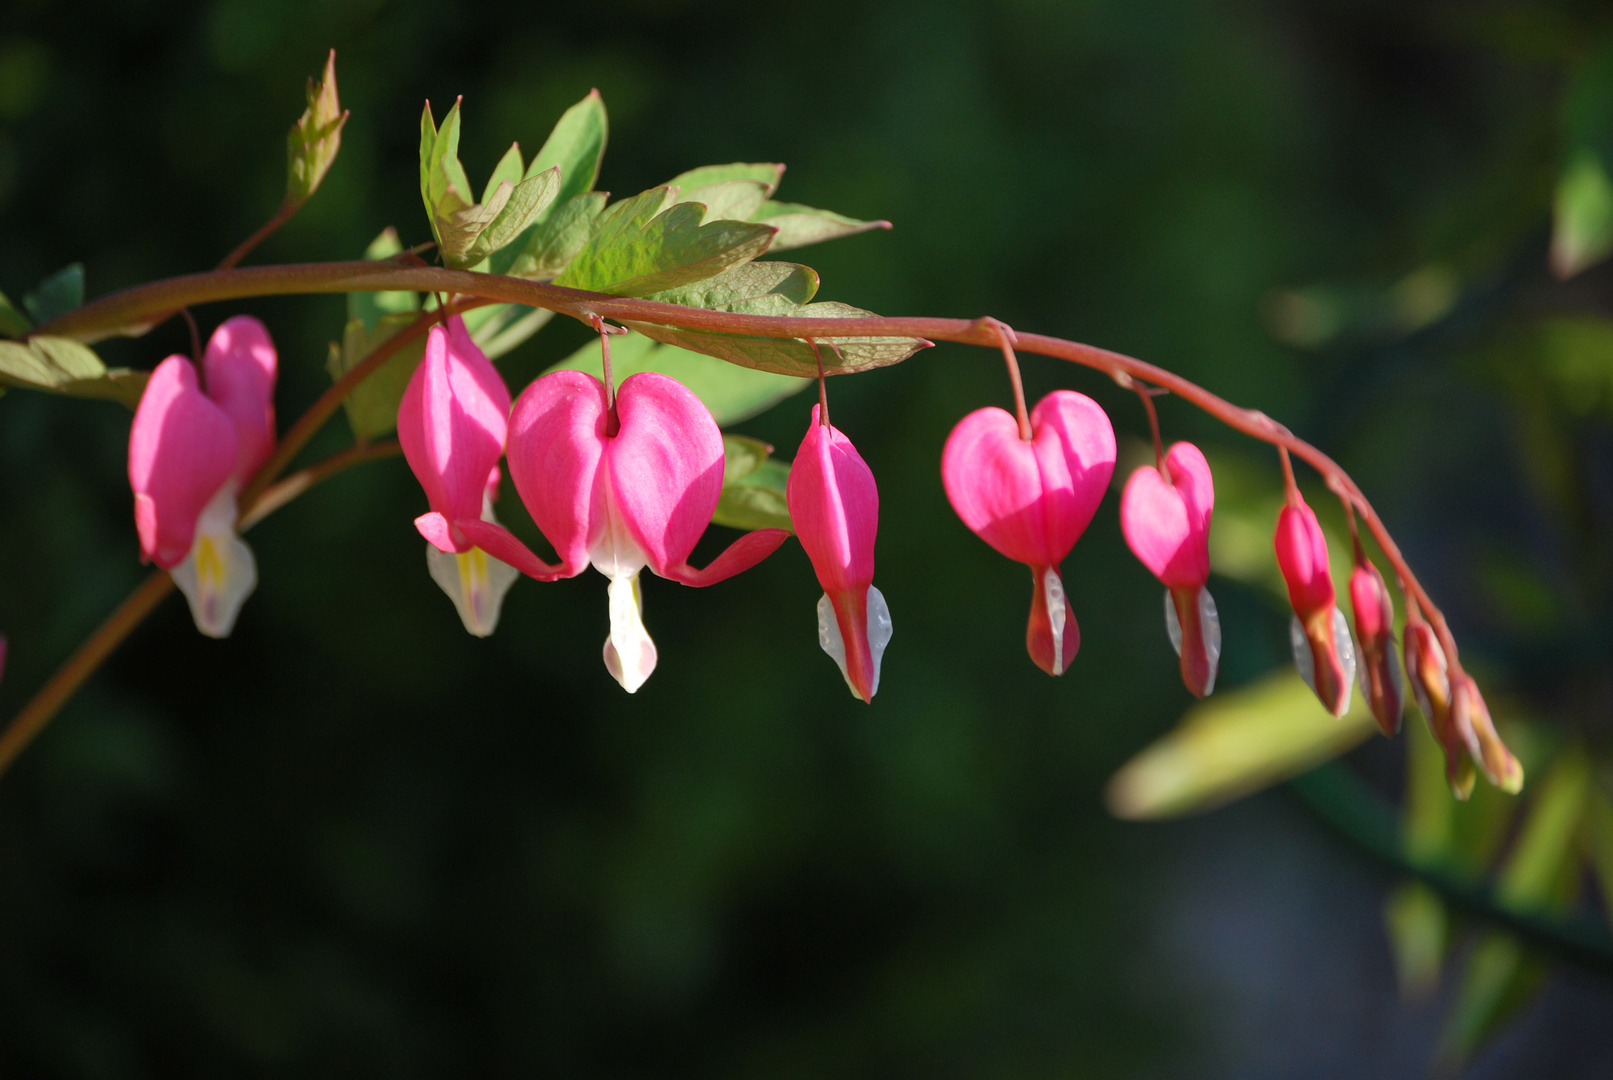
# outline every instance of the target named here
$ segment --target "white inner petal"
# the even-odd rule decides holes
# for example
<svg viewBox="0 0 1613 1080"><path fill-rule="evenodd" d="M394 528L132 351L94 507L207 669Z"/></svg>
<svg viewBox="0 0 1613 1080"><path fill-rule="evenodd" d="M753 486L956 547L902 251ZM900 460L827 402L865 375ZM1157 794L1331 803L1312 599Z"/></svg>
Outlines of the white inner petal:
<svg viewBox="0 0 1613 1080"><path fill-rule="evenodd" d="M1044 572L1042 582L1043 596L1048 614L1053 644L1053 675L1060 675L1063 670L1063 639L1066 622L1066 607L1065 594L1062 582L1056 570L1049 568Z"/></svg>
<svg viewBox="0 0 1613 1080"><path fill-rule="evenodd" d="M479 637L489 636L496 628L500 616L503 599L520 575L518 571L476 547L462 554L444 553L428 542L426 546L428 569L431 576L453 602L467 632Z"/></svg>
<svg viewBox="0 0 1613 1080"><path fill-rule="evenodd" d="M871 694L877 692L880 680L883 654L893 635L893 624L888 606L881 592L870 584L867 598L868 632L872 662Z"/></svg>
<svg viewBox="0 0 1613 1080"><path fill-rule="evenodd" d="M253 552L235 533L236 493L234 484L227 484L210 502L199 517L196 538L186 558L170 572L175 583L186 596L198 631L209 637L224 638L230 634L243 603L256 587L257 574Z"/></svg>
<svg viewBox="0 0 1613 1080"><path fill-rule="evenodd" d="M600 468L604 474L604 525L600 534L590 542L588 553L589 561L600 572L611 579L632 577L648 564L647 555L630 533L617 506L606 463L601 461Z"/></svg>
<svg viewBox="0 0 1613 1080"><path fill-rule="evenodd" d="M867 633L872 664L870 696L876 693L879 685L883 654L893 634L893 625L888 605L878 589L870 585L866 602L867 614ZM853 694L860 696L849 677L845 645L832 602L825 593L817 603L818 630L820 646L836 663Z"/></svg>
<svg viewBox="0 0 1613 1080"><path fill-rule="evenodd" d="M1341 610L1335 607L1333 613L1333 633L1335 653L1344 674L1344 697L1339 715L1345 715L1349 709L1357 668L1353 642L1347 622ZM1290 620L1290 643L1295 665L1307 685L1315 692L1316 688L1314 663L1309 642L1299 618L1295 615Z"/></svg>
<svg viewBox="0 0 1613 1080"><path fill-rule="evenodd" d="M1200 623L1200 634L1204 647L1209 676L1202 693L1207 696L1213 692L1222 646L1221 629L1216 605L1207 588L1201 587L1197 595L1197 612ZM1181 656L1183 645L1183 633L1171 590L1167 589L1164 595L1165 616L1168 637L1177 655ZM1309 651L1307 646L1306 657L1309 661Z"/></svg>
<svg viewBox="0 0 1613 1080"><path fill-rule="evenodd" d="M626 576L612 576L608 589L611 632L604 646L604 661L611 674L626 691L632 693L642 686L657 665L657 650L642 621L638 577L636 573Z"/></svg>

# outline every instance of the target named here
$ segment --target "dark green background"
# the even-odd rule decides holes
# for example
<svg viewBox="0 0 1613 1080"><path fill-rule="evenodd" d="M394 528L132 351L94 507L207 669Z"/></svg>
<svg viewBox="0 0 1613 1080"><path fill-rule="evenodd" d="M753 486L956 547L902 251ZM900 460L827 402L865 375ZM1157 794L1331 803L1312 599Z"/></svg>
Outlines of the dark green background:
<svg viewBox="0 0 1613 1080"><path fill-rule="evenodd" d="M599 662L607 622L602 578L516 586L493 639L470 639L430 578L412 521L425 500L400 460L363 467L306 496L251 534L262 580L229 642L203 640L176 599L141 628L0 784L0 1073L9 1076L1105 1077L1421 1075L1440 1010L1398 1004L1378 913L1388 884L1275 794L1186 825L1121 825L1101 807L1103 780L1188 705L1161 628L1159 588L1123 547L1111 496L1065 568L1084 643L1072 671L1055 682L1024 656L1027 575L970 535L946 507L937 462L948 429L970 408L1008 401L999 359L946 345L894 369L831 383L834 413L882 485L878 578L896 625L875 705L856 703L815 641L816 582L794 542L756 570L708 591L648 580L644 610L662 665L638 696L623 695ZM597 85L612 115L601 188L627 195L700 163L787 161L782 197L897 225L802 253L834 298L890 314L983 315L1133 353L1281 418L1356 470L1480 660L1549 704L1567 641L1597 651L1555 623L1524 634L1474 581L1487 552L1564 581L1558 520L1519 464L1510 384L1459 358L1508 311L1606 295L1606 274L1564 293L1544 279L1547 196L1557 158L1558 41L1595 29L1595 5L1109 2L442 4L377 0L57 3L11 0L0 17L0 288L15 299L64 262L86 263L91 293L209 266L273 210L283 183L283 137L328 46L337 47L342 102L354 112L327 186L254 260L348 259L389 224L410 244L429 239L414 172L420 102L465 96L465 165L480 178L512 138L533 151L563 108ZM0 712L8 716L140 577L123 462L129 417L116 406L11 392L0 399L0 627L12 640ZM1260 319L1270 289L1325 280L1382 287L1436 256L1484 270L1469 299L1441 329L1392 341L1370 334L1315 353L1278 345ZM1606 1059L1607 988L1572 975L1552 987L1473 1075L1592 1075ZM239 309L266 319L280 348L283 424L319 392L343 301L316 297L199 310L204 331ZM1217 579L1227 643L1221 685L1230 688L1284 662L1285 615L1263 593ZM1097 396L1124 434L1145 431L1136 401L1088 371L1028 359L1031 394L1066 385ZM1605 529L1611 439L1604 419L1585 421L1591 525ZM557 324L501 365L516 389L585 336ZM793 453L811 404L801 397L739 428ZM172 323L143 340L107 344L108 360L148 367L187 342ZM1184 405L1163 401L1166 436L1237 443Z"/></svg>

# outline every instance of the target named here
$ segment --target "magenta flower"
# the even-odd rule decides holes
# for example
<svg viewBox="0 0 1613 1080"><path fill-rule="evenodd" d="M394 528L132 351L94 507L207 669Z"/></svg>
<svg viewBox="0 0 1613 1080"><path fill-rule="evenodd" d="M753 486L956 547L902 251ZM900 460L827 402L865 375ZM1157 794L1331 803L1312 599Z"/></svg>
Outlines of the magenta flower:
<svg viewBox="0 0 1613 1080"><path fill-rule="evenodd" d="M1032 606L1027 631L1027 647L1033 662L1052 675L1064 672L1079 648L1079 628L1065 595L1058 568L1092 519L1112 476L1117 452L1113 431L1105 412L1091 399L1073 391L1057 390L1045 397L1029 414L1030 438L1022 440L1016 418L1000 408L986 407L969 414L953 429L942 454L942 478L950 503L966 525L1000 553L1031 568L1034 582Z"/></svg>
<svg viewBox="0 0 1613 1080"><path fill-rule="evenodd" d="M1294 614L1290 629L1290 643L1298 671L1328 710L1340 718L1348 711L1356 663L1348 626L1336 603L1326 541L1314 513L1295 489L1290 491L1289 500L1280 513L1274 544L1278 566L1287 585Z"/></svg>
<svg viewBox="0 0 1613 1080"><path fill-rule="evenodd" d="M467 632L486 637L496 628L504 595L519 575L514 569L475 546L458 524L468 520L493 522L499 475L497 463L504 451L511 396L500 374L472 340L460 315L430 329L423 358L410 380L398 409L398 434L406 460L427 494L430 510L414 522L427 541L427 570L456 606Z"/></svg>
<svg viewBox="0 0 1613 1080"><path fill-rule="evenodd" d="M773 552L789 535L785 529L762 529L742 536L703 570L691 567L686 561L710 520L721 494L723 463L722 437L709 411L692 392L670 377L648 371L623 381L613 407L600 380L578 371L557 371L536 379L517 400L510 421L507 459L516 488L537 526L559 554L559 565L546 564L498 524L465 518L451 522L474 544L537 580L551 581L581 573L590 564L609 578L610 635L604 646L605 665L626 691L635 692L655 668L657 652L642 622L638 573L646 566L657 575L694 586L711 585L749 568Z"/></svg>
<svg viewBox="0 0 1613 1080"><path fill-rule="evenodd" d="M1386 583L1374 564L1358 551L1356 565L1349 584L1359 654L1357 671L1362 691L1366 694L1374 716L1385 735L1392 737L1399 731L1404 699L1404 685L1394 632L1394 608Z"/></svg>
<svg viewBox="0 0 1613 1080"><path fill-rule="evenodd" d="M849 439L837 429L820 421L819 406L813 407L811 424L791 467L786 493L791 522L825 592L817 607L820 646L835 660L855 697L870 703L879 686L882 655L892 635L892 620L884 597L872 584L879 505L874 476Z"/></svg>
<svg viewBox="0 0 1613 1080"><path fill-rule="evenodd" d="M1214 490L1209 466L1201 451L1191 443L1177 442L1163 458L1164 471L1152 466L1140 466L1128 479L1121 500L1121 529L1132 551L1166 587L1165 612L1169 637L1178 652L1184 684L1197 698L1207 697L1213 690L1221 648L1221 634L1216 606L1206 587L1209 573L1208 537L1214 502Z"/></svg>
<svg viewBox="0 0 1613 1080"><path fill-rule="evenodd" d="M217 327L203 356L204 390L192 361L180 355L169 356L152 372L131 427L128 468L143 559L169 571L187 599L199 631L219 639L229 634L242 604L257 584L255 557L235 533L238 491L273 450L275 431L272 397L278 358L265 326L253 317L237 316Z"/></svg>

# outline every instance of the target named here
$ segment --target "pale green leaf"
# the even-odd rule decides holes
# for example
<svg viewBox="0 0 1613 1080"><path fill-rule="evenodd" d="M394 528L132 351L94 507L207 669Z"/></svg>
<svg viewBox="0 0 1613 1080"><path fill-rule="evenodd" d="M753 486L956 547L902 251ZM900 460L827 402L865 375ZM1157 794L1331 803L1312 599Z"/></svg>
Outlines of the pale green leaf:
<svg viewBox="0 0 1613 1080"><path fill-rule="evenodd" d="M33 292L24 297L23 305L36 324L43 324L83 304L85 287L84 266L80 263L73 263L44 278Z"/></svg>
<svg viewBox="0 0 1613 1080"><path fill-rule="evenodd" d="M552 168L528 178L515 185L495 216L475 238L464 258L466 265L474 265L510 244L538 220L554 201L560 186L559 168ZM495 192L503 192L508 181L503 181Z"/></svg>
<svg viewBox="0 0 1613 1080"><path fill-rule="evenodd" d="M663 204L671 194L668 188L656 188L619 204L625 209L608 208L601 218L598 230L558 278L555 284L624 296L645 296L716 275L765 251L775 232L771 227L727 220L702 224L703 208L696 204L676 204L650 217L646 212Z"/></svg>
<svg viewBox="0 0 1613 1080"><path fill-rule="evenodd" d="M420 309L419 295L409 291L387 291L370 293L356 292L348 294L347 310L348 320L359 319L367 329L371 329L383 315L401 312L414 312ZM384 260L400 253L403 247L395 229L389 226L371 242L364 252L364 258L370 260Z"/></svg>
<svg viewBox="0 0 1613 1080"><path fill-rule="evenodd" d="M395 429L398 408L408 383L424 354L426 338L422 335L407 344L355 387L343 402L354 435L361 441L371 440ZM346 326L341 346L332 344L326 367L334 382L338 380L369 356L382 344L415 321L416 315L412 311L383 314L372 327L358 319L350 320Z"/></svg>
<svg viewBox="0 0 1613 1080"><path fill-rule="evenodd" d="M760 315L794 315L813 298L818 288L818 275L810 267L786 262L764 261L741 264L715 277L651 295L647 299L684 306Z"/></svg>
<svg viewBox="0 0 1613 1080"><path fill-rule="evenodd" d="M677 198L678 203L697 203L707 207L703 220L707 222L724 219L747 221L761 208L770 190L767 185L753 180L735 179L679 191Z"/></svg>
<svg viewBox="0 0 1613 1080"><path fill-rule="evenodd" d="M890 229L890 222L882 220L864 221L831 212L797 204L767 201L749 216L748 220L773 226L779 230L768 251L777 252L787 250L876 229Z"/></svg>
<svg viewBox="0 0 1613 1080"><path fill-rule="evenodd" d="M932 343L916 338L851 336L818 338L817 352L805 340L693 330L628 321L630 327L667 344L710 355L739 366L801 378L816 378L820 359L825 374L855 373L901 362ZM821 302L801 306L790 314L805 318L845 318L870 317L873 313L836 302Z"/></svg>
<svg viewBox="0 0 1613 1080"><path fill-rule="evenodd" d="M288 133L288 167L285 203L294 206L304 203L318 188L339 152L342 130L349 116L339 104L334 64L336 51L331 50L320 83L309 78L307 88L307 108Z"/></svg>
<svg viewBox="0 0 1613 1080"><path fill-rule="evenodd" d="M492 258L494 271L522 277L552 278L561 272L585 245L594 231L595 223L605 206L607 195L599 192L588 192L575 196L546 215L531 229L523 248L512 243ZM506 258L507 264L499 268Z"/></svg>
<svg viewBox="0 0 1613 1080"><path fill-rule="evenodd" d="M598 90L592 90L587 96L564 113L529 166L527 175L531 176L554 167L559 167L561 184L556 202L562 204L578 195L591 191L596 179L608 138L608 117Z"/></svg>
<svg viewBox="0 0 1613 1080"><path fill-rule="evenodd" d="M807 381L736 367L695 352L661 345L641 335L632 333L612 338L612 372L618 386L631 374L653 370L673 377L694 392L711 411L719 426L726 426L756 415L809 385ZM549 370L576 369L602 378L600 342L596 339Z"/></svg>
<svg viewBox="0 0 1613 1080"><path fill-rule="evenodd" d="M511 147L495 166L485 186L481 199L483 203L489 202L493 193L501 183L508 182L513 187L522 181L524 173L522 157L518 143L512 143Z"/></svg>
<svg viewBox="0 0 1613 1080"><path fill-rule="evenodd" d="M682 173L667 182L667 186L687 190L733 181L751 181L764 185L767 194L771 194L777 187L785 170L784 165L777 163L731 163L729 164L704 166Z"/></svg>
<svg viewBox="0 0 1613 1080"><path fill-rule="evenodd" d="M25 342L0 341L0 386L27 388L75 396L119 401L132 409L137 406L149 373L120 368L108 369L94 352L86 346L66 338L38 335Z"/></svg>
<svg viewBox="0 0 1613 1080"><path fill-rule="evenodd" d="M1112 777L1106 792L1107 805L1117 816L1129 819L1163 818L1204 810L1233 800L1310 769L1353 748L1376 732L1375 724L1361 694L1353 695L1350 712L1337 720L1317 705L1314 695L1296 673L1287 671L1264 678L1252 685L1218 695L1191 708L1177 726L1134 757Z"/></svg>
<svg viewBox="0 0 1613 1080"><path fill-rule="evenodd" d="M1613 251L1613 183L1601 158L1591 149L1581 148L1572 157L1558 182L1555 196L1550 260L1553 271L1561 278L1568 278L1599 262Z"/></svg>
<svg viewBox="0 0 1613 1080"><path fill-rule="evenodd" d="M496 360L511 351L534 335L553 318L555 312L540 308L528 308L523 305L500 305L505 309L498 318L484 324L473 334L473 338L489 359Z"/></svg>
<svg viewBox="0 0 1613 1080"><path fill-rule="evenodd" d="M712 520L714 524L748 531L763 528L780 528L793 531L786 498L789 463L769 457L753 472L733 484L725 484Z"/></svg>
<svg viewBox="0 0 1613 1080"><path fill-rule="evenodd" d="M1473 949L1455 996L1455 1002L1448 1014L1441 1038L1438 1058L1445 1072L1450 1073L1464 1063L1473 1049L1521 1006L1540 984L1543 974L1541 962L1527 958L1519 939L1509 934L1494 932L1485 935Z"/></svg>
<svg viewBox="0 0 1613 1080"><path fill-rule="evenodd" d="M738 482L754 474L769 457L773 448L767 443L745 436L724 434L722 438L724 453L723 485L727 486Z"/></svg>
<svg viewBox="0 0 1613 1080"><path fill-rule="evenodd" d="M1448 916L1444 903L1433 889L1419 881L1411 881L1397 888L1390 896L1385 906L1384 918L1402 997L1409 1001L1418 1001L1428 998L1437 987L1442 966L1448 931Z"/></svg>
<svg viewBox="0 0 1613 1080"><path fill-rule="evenodd" d="M0 336L14 338L23 337L32 327L32 321L6 297L4 293L0 293Z"/></svg>

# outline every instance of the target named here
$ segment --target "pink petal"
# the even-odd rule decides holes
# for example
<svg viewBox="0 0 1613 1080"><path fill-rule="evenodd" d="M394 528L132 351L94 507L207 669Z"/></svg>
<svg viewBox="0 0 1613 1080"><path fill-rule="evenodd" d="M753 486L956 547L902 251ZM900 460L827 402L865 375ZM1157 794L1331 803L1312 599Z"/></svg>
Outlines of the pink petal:
<svg viewBox="0 0 1613 1080"><path fill-rule="evenodd" d="M426 493L431 508L449 522L480 517L483 495L505 444L510 397L500 375L465 332L458 316L451 318L447 332L440 325L430 330L424 357L411 379L399 407L398 431L405 457ZM456 552L469 549L449 532Z"/></svg>
<svg viewBox="0 0 1613 1080"><path fill-rule="evenodd" d="M599 466L604 452L607 411L604 384L586 373L559 370L536 379L518 398L511 416L507 457L510 475L522 500L540 531L555 549L563 566L587 567L591 531L603 527L605 508ZM519 564L487 549L513 566Z"/></svg>
<svg viewBox="0 0 1613 1080"><path fill-rule="evenodd" d="M277 370L277 353L267 330L258 319L248 316L236 316L222 323L210 338L203 360L207 396L225 412L235 426L238 444L238 457L235 473L236 479L244 484L270 454L275 442L275 419L273 396Z"/></svg>
<svg viewBox="0 0 1613 1080"><path fill-rule="evenodd" d="M1127 481L1121 504L1122 531L1132 551L1167 588L1196 591L1209 577L1208 537L1214 494L1208 465L1200 451L1190 443L1176 443L1168 452L1165 463L1173 482L1167 482L1153 466L1140 466Z"/></svg>
<svg viewBox="0 0 1613 1080"><path fill-rule="evenodd" d="M879 505L877 486L872 473L850 440L840 430L819 423L819 408L814 405L811 424L791 467L786 493L792 524L813 566L821 586L832 599L840 593L861 593L872 583Z"/></svg>
<svg viewBox="0 0 1613 1080"><path fill-rule="evenodd" d="M587 567L586 562L553 566L542 561L514 535L498 524L477 519L464 519L453 523L474 545L493 557L537 580L552 581L575 576ZM416 521L418 528L423 518Z"/></svg>
<svg viewBox="0 0 1613 1080"><path fill-rule="evenodd" d="M182 561L193 546L198 515L231 477L238 461L238 439L230 417L199 390L194 367L187 358L171 355L153 371L136 412L130 435L128 474L135 497L135 514L143 556L168 570Z"/></svg>
<svg viewBox="0 0 1613 1080"><path fill-rule="evenodd" d="M1286 505L1280 513L1274 544L1278 565L1287 585L1293 609L1305 621L1335 604L1335 592L1331 577L1326 541L1313 511L1302 501L1295 505Z"/></svg>
<svg viewBox="0 0 1613 1080"><path fill-rule="evenodd" d="M1074 391L1058 390L1045 397L1031 413L1032 441L1020 440L1016 421L1006 411L989 406L968 415L954 429L943 452L942 481L955 511L970 529L1005 556L1032 566L1055 566L1062 562L1090 522L1112 476L1116 452L1113 431L1106 415L1093 400Z"/></svg>
<svg viewBox="0 0 1613 1080"><path fill-rule="evenodd" d="M752 567L773 553L790 535L788 530L767 528L749 532L739 538L703 569L692 568L686 562L666 568L665 577L695 587L703 587L717 583Z"/></svg>
<svg viewBox="0 0 1613 1080"><path fill-rule="evenodd" d="M645 552L650 569L667 578L675 567L683 565L709 523L721 495L724 456L720 431L705 404L677 380L655 372L641 372L623 380L616 400L620 431L605 443L604 459L610 487L611 508Z"/></svg>

